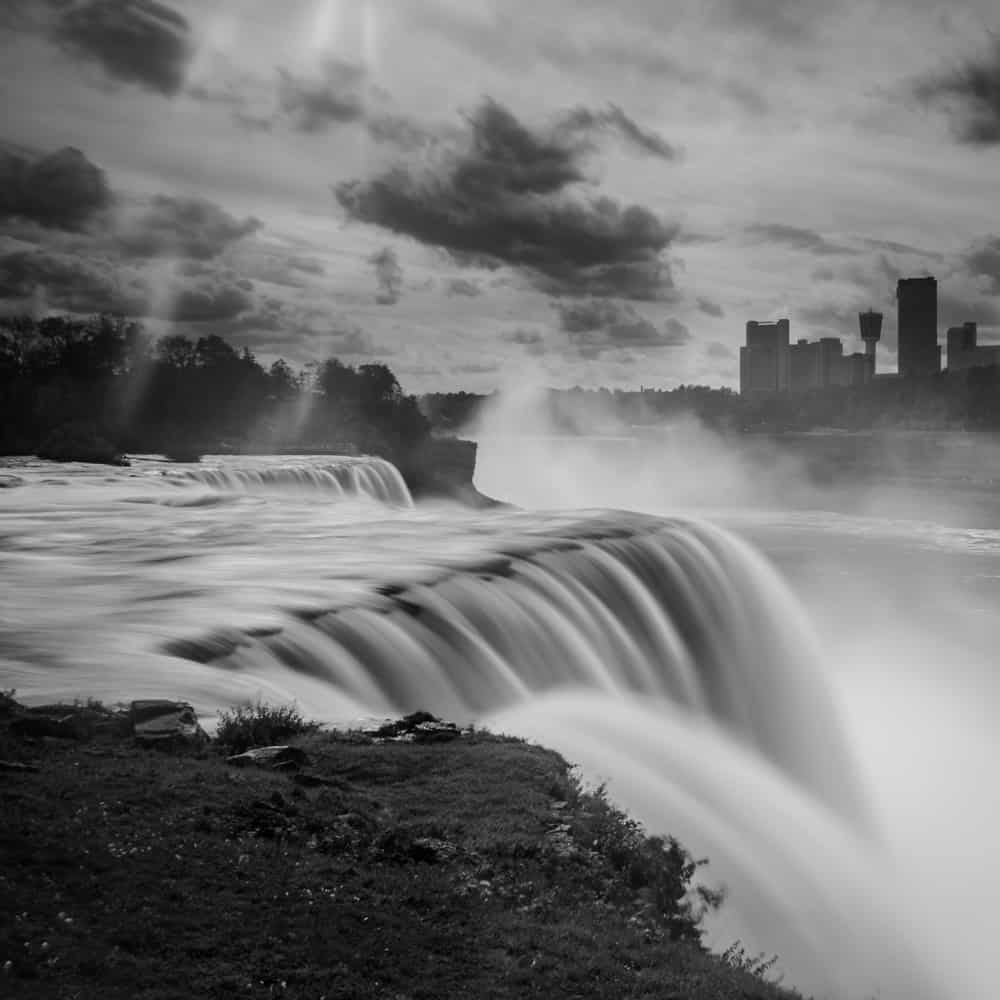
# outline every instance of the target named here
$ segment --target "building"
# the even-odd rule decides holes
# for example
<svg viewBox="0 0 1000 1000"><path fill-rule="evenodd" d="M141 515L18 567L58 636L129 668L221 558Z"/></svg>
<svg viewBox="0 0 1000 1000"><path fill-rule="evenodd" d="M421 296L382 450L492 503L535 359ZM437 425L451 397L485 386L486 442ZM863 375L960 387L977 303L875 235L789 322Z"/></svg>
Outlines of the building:
<svg viewBox="0 0 1000 1000"><path fill-rule="evenodd" d="M874 378L876 368L876 353L877 345L880 339L884 314L870 310L859 314L859 323L860 335L865 345L865 353L870 359L871 371Z"/></svg>
<svg viewBox="0 0 1000 1000"><path fill-rule="evenodd" d="M897 283L898 327L898 372L903 377L921 377L938 374L941 369L941 351L937 341L937 280L933 277L901 279Z"/></svg>
<svg viewBox="0 0 1000 1000"><path fill-rule="evenodd" d="M844 355L841 338L827 337L811 342L802 338L791 346L789 320L783 319L773 323L748 322L746 329L747 342L740 352L740 391L743 396L820 390L828 387L860 385L870 381L874 373L874 357L860 353Z"/></svg>
<svg viewBox="0 0 1000 1000"><path fill-rule="evenodd" d="M790 321L787 318L765 323L750 321L746 323L746 345L740 349L740 390L743 395L778 393L788 391L790 355L789 347L790 333Z"/></svg>
<svg viewBox="0 0 1000 1000"><path fill-rule="evenodd" d="M974 322L967 322L962 325L949 328L947 332L947 367L949 371L967 370L973 368L1000 365L1000 345L988 346L978 346L978 325Z"/></svg>

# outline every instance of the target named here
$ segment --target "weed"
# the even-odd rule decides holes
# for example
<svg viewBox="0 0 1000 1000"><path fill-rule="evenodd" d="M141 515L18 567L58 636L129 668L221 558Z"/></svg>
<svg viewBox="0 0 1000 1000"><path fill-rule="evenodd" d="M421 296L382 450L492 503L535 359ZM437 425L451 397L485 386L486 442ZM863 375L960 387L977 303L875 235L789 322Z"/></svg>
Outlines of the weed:
<svg viewBox="0 0 1000 1000"><path fill-rule="evenodd" d="M258 700L255 704L235 707L227 711L220 711L216 736L217 742L233 753L240 753L253 747L273 745L293 736L314 733L319 727L318 723L306 721L294 705L276 706L267 705Z"/></svg>

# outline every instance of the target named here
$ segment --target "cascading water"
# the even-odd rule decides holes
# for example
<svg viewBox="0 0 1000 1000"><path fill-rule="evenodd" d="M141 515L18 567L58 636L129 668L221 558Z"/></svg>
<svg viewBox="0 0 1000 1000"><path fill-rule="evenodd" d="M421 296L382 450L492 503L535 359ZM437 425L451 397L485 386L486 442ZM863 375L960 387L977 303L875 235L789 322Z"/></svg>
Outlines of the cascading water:
<svg viewBox="0 0 1000 1000"><path fill-rule="evenodd" d="M297 614L259 634L228 633L167 643L166 651L225 669L271 675L282 669L323 681L339 696L316 706L322 713L352 705L369 713L392 714L428 708L454 719L489 719L505 730L530 733L598 773L605 767L647 799L646 819L657 829L678 831L711 854L714 874L723 876L735 894L731 935L753 937L780 951L796 982L840 996L852 988L880 988L883 996L935 996L900 942L881 939L877 910L865 897L880 884L868 809L838 723L813 640L798 604L770 566L737 538L709 524L621 515L568 526L558 535L523 539L466 568L451 568L438 579L382 587L357 605ZM849 975L837 969L835 955L844 948L854 956Z"/></svg>
<svg viewBox="0 0 1000 1000"><path fill-rule="evenodd" d="M392 463L380 458L338 456L316 464L271 464L254 467L236 467L224 465L192 468L168 475L221 490L239 493L252 493L265 489L278 489L305 492L313 491L331 493L336 496L366 497L396 506L413 506L409 491L399 471Z"/></svg>
<svg viewBox="0 0 1000 1000"><path fill-rule="evenodd" d="M536 738L581 765L589 779L609 779L613 796L654 831L672 833L710 862L708 881L727 883L731 897L711 926L712 941L723 946L740 937L750 948L776 952L789 983L827 998L944 996L914 952L926 950L924 934L898 906L901 885L881 844L881 826L841 730L838 691L798 601L768 562L726 530L698 521L617 513L548 514L407 507L377 463L349 460L343 467L372 471L386 490L351 497L332 460L316 457L281 466L227 459L214 468L137 460L129 471L18 462L0 499L0 572L9 585L0 622L0 682L28 700L175 696L193 701L202 717L242 699L295 700L307 716L337 721L423 709Z"/></svg>

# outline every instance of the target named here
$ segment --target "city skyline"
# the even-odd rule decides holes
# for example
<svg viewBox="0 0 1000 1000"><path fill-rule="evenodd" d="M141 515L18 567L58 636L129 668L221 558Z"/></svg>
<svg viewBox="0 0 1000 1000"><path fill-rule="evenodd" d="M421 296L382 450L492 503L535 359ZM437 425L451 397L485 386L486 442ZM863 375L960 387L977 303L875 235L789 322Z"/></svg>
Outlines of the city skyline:
<svg viewBox="0 0 1000 1000"><path fill-rule="evenodd" d="M886 316L876 359L880 371L896 367L896 281L936 274L940 333L972 320L984 341L1000 340L1000 233L982 206L995 203L1000 149L1000 86L1000 48L993 0L967 0L943 12L932 2L730 0L670 5L632 0L609 11L595 3L480 2L303 0L291 4L128 0L14 1L0 15L0 77L5 109L0 158L7 193L0 205L0 310L80 312L118 309L143 320L153 333L219 334L268 360L281 356L296 364L337 353L352 364L385 359L410 391L489 390L530 374L552 385L705 384L737 388L745 319L789 317L797 337L844 339L846 352L861 351L856 315L871 307Z"/></svg>

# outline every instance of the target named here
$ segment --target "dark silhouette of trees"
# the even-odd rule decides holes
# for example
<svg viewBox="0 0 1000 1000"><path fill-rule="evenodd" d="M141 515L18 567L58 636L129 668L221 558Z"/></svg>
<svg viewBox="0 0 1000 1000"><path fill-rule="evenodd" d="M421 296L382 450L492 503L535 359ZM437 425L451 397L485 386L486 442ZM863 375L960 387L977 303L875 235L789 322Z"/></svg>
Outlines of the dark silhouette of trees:
<svg viewBox="0 0 1000 1000"><path fill-rule="evenodd" d="M105 314L85 320L55 316L36 321L26 317L0 318L0 453L29 454L44 450L59 458L74 452L97 452L86 447L87 440L102 442L99 451L159 452L188 458L203 452L235 450L356 449L395 458L402 450L417 446L430 430L413 397L405 396L392 370L379 363L353 368L333 358L297 373L281 358L265 370L246 347L240 352L216 334L194 340L175 333L153 342L139 324Z"/></svg>

